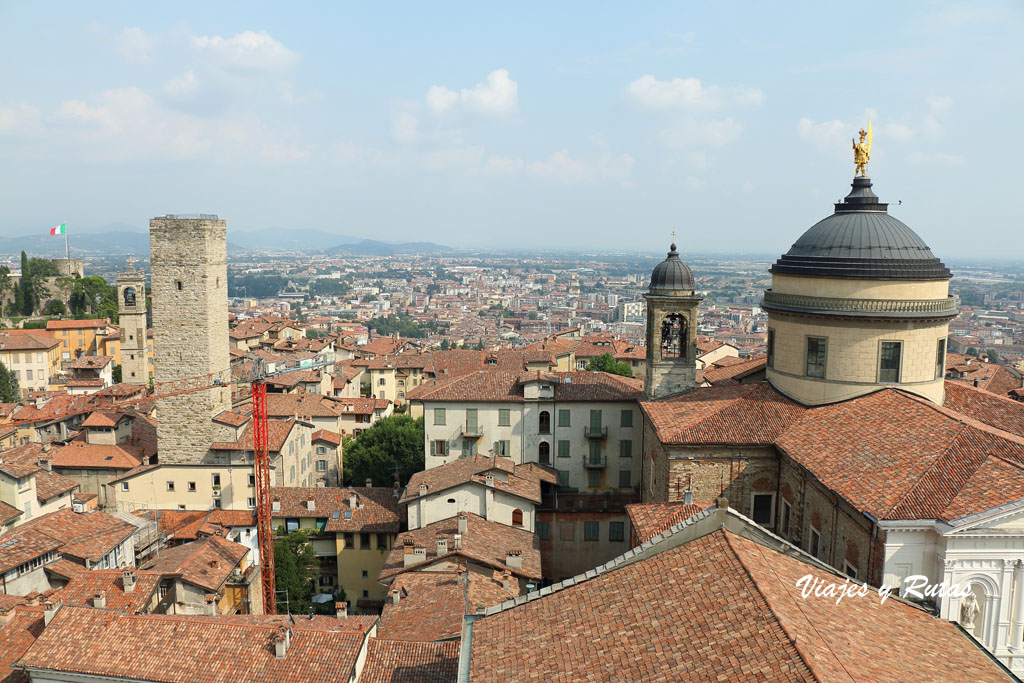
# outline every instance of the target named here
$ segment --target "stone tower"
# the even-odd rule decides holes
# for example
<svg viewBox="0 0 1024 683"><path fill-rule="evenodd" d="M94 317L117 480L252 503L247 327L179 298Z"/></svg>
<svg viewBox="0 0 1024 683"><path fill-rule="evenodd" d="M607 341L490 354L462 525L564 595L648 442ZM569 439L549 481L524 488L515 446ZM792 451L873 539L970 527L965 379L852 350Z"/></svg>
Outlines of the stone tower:
<svg viewBox="0 0 1024 683"><path fill-rule="evenodd" d="M942 404L944 397L945 357L949 322L958 312L954 298L949 295L950 272L911 228L887 213L887 206L873 193L871 179L857 176L847 197L835 205L835 212L808 229L772 267L772 287L765 292L763 307L768 314L767 379L782 393L808 406L850 399L886 387L896 387Z"/></svg>
<svg viewBox="0 0 1024 683"><path fill-rule="evenodd" d="M158 461L167 465L203 462L212 442L219 440L211 418L231 407L227 305L226 222L212 215L184 216L167 215L150 220L151 274L155 352L155 379L158 383L204 376L209 378L158 387L158 393L182 386L198 386L220 380L225 386L168 397L157 403Z"/></svg>
<svg viewBox="0 0 1024 683"><path fill-rule="evenodd" d="M702 297L695 295L692 271L680 259L673 243L666 259L656 266L652 274L648 293L644 295L647 305L647 313L645 397L650 400L690 391L696 388L696 344L697 310Z"/></svg>
<svg viewBox="0 0 1024 683"><path fill-rule="evenodd" d="M130 260L127 269L117 277L119 324L121 330L120 347L123 383L135 385L147 385L149 380L148 361L147 355L145 274L135 269Z"/></svg>

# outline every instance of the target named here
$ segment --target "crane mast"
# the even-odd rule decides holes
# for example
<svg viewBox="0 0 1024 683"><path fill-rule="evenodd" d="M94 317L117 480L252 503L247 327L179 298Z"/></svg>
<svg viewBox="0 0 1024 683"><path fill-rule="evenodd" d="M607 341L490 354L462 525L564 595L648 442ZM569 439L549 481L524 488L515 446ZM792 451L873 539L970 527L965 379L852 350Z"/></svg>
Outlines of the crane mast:
<svg viewBox="0 0 1024 683"><path fill-rule="evenodd" d="M269 455L267 401L267 386L265 377L257 375L252 382L252 417L258 543L259 547L262 591L265 614L276 614L276 593L273 533L271 518L271 499L269 473Z"/></svg>

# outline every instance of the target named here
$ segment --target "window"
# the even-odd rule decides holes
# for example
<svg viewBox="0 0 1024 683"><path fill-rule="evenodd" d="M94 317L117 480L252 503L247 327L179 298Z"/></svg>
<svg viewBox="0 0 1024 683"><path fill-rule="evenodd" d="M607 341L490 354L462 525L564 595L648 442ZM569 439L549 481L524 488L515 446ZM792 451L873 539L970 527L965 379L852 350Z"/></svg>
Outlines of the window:
<svg viewBox="0 0 1024 683"><path fill-rule="evenodd" d="M476 434L478 427L478 413L477 409L466 409L466 434Z"/></svg>
<svg viewBox="0 0 1024 683"><path fill-rule="evenodd" d="M937 349L935 371L935 379L940 379L944 377L945 373L945 361L946 339L942 338L937 341Z"/></svg>
<svg viewBox="0 0 1024 683"><path fill-rule="evenodd" d="M809 553L813 556L817 558L819 554L820 546L820 532L816 529L812 527L810 532L809 545Z"/></svg>
<svg viewBox="0 0 1024 683"><path fill-rule="evenodd" d="M558 485L561 487L569 487L570 476L570 472L567 470L558 470Z"/></svg>
<svg viewBox="0 0 1024 683"><path fill-rule="evenodd" d="M371 545L371 535L368 533L360 533L360 549L370 549Z"/></svg>
<svg viewBox="0 0 1024 683"><path fill-rule="evenodd" d="M626 428L633 426L633 410L622 410L621 415L621 419L620 426Z"/></svg>
<svg viewBox="0 0 1024 683"><path fill-rule="evenodd" d="M601 485L601 471L599 470L593 469L588 471L588 488L599 488Z"/></svg>
<svg viewBox="0 0 1024 683"><path fill-rule="evenodd" d="M609 541L616 542L620 542L625 540L624 535L624 522L614 522L609 522Z"/></svg>
<svg viewBox="0 0 1024 683"><path fill-rule="evenodd" d="M326 453L326 447L322 446L317 446L316 449L316 453L322 455Z"/></svg>
<svg viewBox="0 0 1024 683"><path fill-rule="evenodd" d="M365 579L368 578L368 570L362 570L361 573L361 577Z"/></svg>
<svg viewBox="0 0 1024 683"><path fill-rule="evenodd" d="M188 482L187 484L187 488L188 492L196 492L197 488L196 487L196 482Z"/></svg>
<svg viewBox="0 0 1024 683"><path fill-rule="evenodd" d="M126 481L122 482L121 481L121 485L120 490L125 492L129 491L129 483Z"/></svg>
<svg viewBox="0 0 1024 683"><path fill-rule="evenodd" d="M510 456L510 442L511 441L507 440L494 441L494 454L497 456Z"/></svg>
<svg viewBox="0 0 1024 683"><path fill-rule="evenodd" d="M369 596L368 590L363 590L362 593L362 597L364 598L368 598Z"/></svg>
<svg viewBox="0 0 1024 683"><path fill-rule="evenodd" d="M222 507L222 503L220 498L215 498L213 501L213 506L215 509L219 509Z"/></svg>
<svg viewBox="0 0 1024 683"><path fill-rule="evenodd" d="M378 384L380 386L385 386L386 384L386 378L383 378L383 377L379 379Z"/></svg>
<svg viewBox="0 0 1024 683"><path fill-rule="evenodd" d="M808 377L825 379L826 369L827 340L823 337L807 337L806 365L805 374Z"/></svg>
<svg viewBox="0 0 1024 683"><path fill-rule="evenodd" d="M752 496L752 518L758 524L764 526L770 526L773 520L774 504L774 493L754 493Z"/></svg>
<svg viewBox="0 0 1024 683"><path fill-rule="evenodd" d="M446 410L443 408L435 408L433 412L434 414L434 425L446 425Z"/></svg>
<svg viewBox="0 0 1024 683"><path fill-rule="evenodd" d="M602 411L598 409L599 410L590 410L590 426L591 432L599 432L602 427Z"/></svg>
<svg viewBox="0 0 1024 683"><path fill-rule="evenodd" d="M514 509L511 516L512 522L512 526L517 527L523 526L523 511L520 509Z"/></svg>
<svg viewBox="0 0 1024 683"><path fill-rule="evenodd" d="M619 471L619 488L631 488L631 470L624 469Z"/></svg>
<svg viewBox="0 0 1024 683"><path fill-rule="evenodd" d="M448 442L445 440L435 440L430 442L431 444L431 455L440 456L446 456L448 453Z"/></svg>
<svg viewBox="0 0 1024 683"><path fill-rule="evenodd" d="M789 535L789 530L791 510L791 506L789 502L782 500L781 505L781 511L780 532L784 537Z"/></svg>
<svg viewBox="0 0 1024 683"><path fill-rule="evenodd" d="M327 460L321 460L316 460L316 471L321 472L327 472Z"/></svg>
<svg viewBox="0 0 1024 683"><path fill-rule="evenodd" d="M600 464L601 458L601 443L598 441L591 441L589 444L589 461L593 464Z"/></svg>
<svg viewBox="0 0 1024 683"><path fill-rule="evenodd" d="M558 409L558 427L567 427L571 426L570 421L570 410L566 409Z"/></svg>
<svg viewBox="0 0 1024 683"><path fill-rule="evenodd" d="M344 548L347 549L355 548L354 533L350 532L346 532L344 535Z"/></svg>
<svg viewBox="0 0 1024 683"><path fill-rule="evenodd" d="M387 549L388 545L387 538L387 534L377 534L377 549Z"/></svg>
<svg viewBox="0 0 1024 683"><path fill-rule="evenodd" d="M857 579L857 569L855 566L844 560L843 573L849 577L853 579Z"/></svg>
<svg viewBox="0 0 1024 683"><path fill-rule="evenodd" d="M510 409L498 409L498 426L510 426Z"/></svg>
<svg viewBox="0 0 1024 683"><path fill-rule="evenodd" d="M880 349L879 372L879 382L900 382L900 373L902 342L896 341L882 341Z"/></svg>
<svg viewBox="0 0 1024 683"><path fill-rule="evenodd" d="M27 369L26 372L26 379L29 380L33 380L33 370L31 369Z"/></svg>
<svg viewBox="0 0 1024 683"><path fill-rule="evenodd" d="M550 434L550 413L547 411L542 411L539 413L538 426L538 433L543 434Z"/></svg>
<svg viewBox="0 0 1024 683"><path fill-rule="evenodd" d="M468 457L473 454L474 445L476 440L474 439L463 439L461 445L461 457Z"/></svg>
<svg viewBox="0 0 1024 683"><path fill-rule="evenodd" d="M251 487L255 487L255 475L253 474L249 474L248 477L248 486Z"/></svg>
<svg viewBox="0 0 1024 683"><path fill-rule="evenodd" d="M216 474L212 474L212 485L215 489L220 488L221 482L221 478L219 473L214 473Z"/></svg>
<svg viewBox="0 0 1024 683"><path fill-rule="evenodd" d="M540 442L538 449L538 461L542 464L546 465L550 463L550 446L548 442Z"/></svg>
<svg viewBox="0 0 1024 683"><path fill-rule="evenodd" d="M175 486L173 481L167 481L166 484L166 489L168 492L172 492L175 490Z"/></svg>
<svg viewBox="0 0 1024 683"><path fill-rule="evenodd" d="M183 284L181 280L177 280L176 283L176 287L178 291L181 291L183 287Z"/></svg>
<svg viewBox="0 0 1024 683"><path fill-rule="evenodd" d="M248 497L247 500L247 506L254 509L256 506L256 501L255 497Z"/></svg>
<svg viewBox="0 0 1024 683"><path fill-rule="evenodd" d="M628 458L632 456L632 440L621 440L620 445L619 452L620 458Z"/></svg>
<svg viewBox="0 0 1024 683"><path fill-rule="evenodd" d="M600 527L599 522L593 521L586 521L584 524L584 541L599 541L599 531Z"/></svg>
<svg viewBox="0 0 1024 683"><path fill-rule="evenodd" d="M542 522L538 521L536 524L537 533L541 541L545 541L550 539L550 522Z"/></svg>
<svg viewBox="0 0 1024 683"><path fill-rule="evenodd" d="M766 366L770 368L774 368L774 356L775 336L775 332L773 329L769 328L767 332L767 353Z"/></svg>
<svg viewBox="0 0 1024 683"><path fill-rule="evenodd" d="M557 456L566 458L570 456L570 440L559 440L557 443Z"/></svg>

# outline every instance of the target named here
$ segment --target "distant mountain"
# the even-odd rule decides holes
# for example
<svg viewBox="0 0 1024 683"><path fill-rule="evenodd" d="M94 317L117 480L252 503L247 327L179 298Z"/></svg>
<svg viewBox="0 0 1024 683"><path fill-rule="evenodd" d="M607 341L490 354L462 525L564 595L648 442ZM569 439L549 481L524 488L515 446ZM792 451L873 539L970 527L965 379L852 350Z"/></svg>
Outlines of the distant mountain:
<svg viewBox="0 0 1024 683"><path fill-rule="evenodd" d="M149 233L139 232L116 231L112 232L68 234L72 257L76 257L109 254L128 254L149 256ZM12 238L0 239L0 254L19 254L22 250L34 256L63 257L65 253L65 240L59 236L41 235L25 235Z"/></svg>
<svg viewBox="0 0 1024 683"><path fill-rule="evenodd" d="M239 245L239 249L249 250L321 251L337 245L345 245L359 243L360 239L313 229L275 228L256 231L234 231L229 226L228 233L229 241Z"/></svg>
<svg viewBox="0 0 1024 683"><path fill-rule="evenodd" d="M341 254L386 256L400 254L447 253L455 251L450 247L430 242L414 242L392 243L365 239L353 244L341 244L325 250L328 255Z"/></svg>

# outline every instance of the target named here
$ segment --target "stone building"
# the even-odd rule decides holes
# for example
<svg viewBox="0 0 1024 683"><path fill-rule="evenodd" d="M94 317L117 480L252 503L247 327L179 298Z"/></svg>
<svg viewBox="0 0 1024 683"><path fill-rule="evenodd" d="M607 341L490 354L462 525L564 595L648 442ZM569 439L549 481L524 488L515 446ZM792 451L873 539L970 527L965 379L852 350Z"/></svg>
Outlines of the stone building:
<svg viewBox="0 0 1024 683"><path fill-rule="evenodd" d="M644 391L647 398L652 399L691 390L696 387L696 355L697 308L702 298L694 294L694 282L691 270L680 259L674 242L665 260L657 266L652 273L649 291L644 296L647 303L647 353Z"/></svg>
<svg viewBox="0 0 1024 683"><path fill-rule="evenodd" d="M186 216L167 215L150 220L151 276L157 383L180 382L184 389L190 378L206 377L211 384L218 380L224 382L223 387L171 396L158 402L158 445L160 462L166 464L196 463L205 460L210 444L219 439L212 418L231 408L227 305L226 222L210 215Z"/></svg>
<svg viewBox="0 0 1024 683"><path fill-rule="evenodd" d="M121 364L123 383L135 385L146 385L150 379L147 346L145 274L136 270L130 262L128 268L117 277Z"/></svg>

